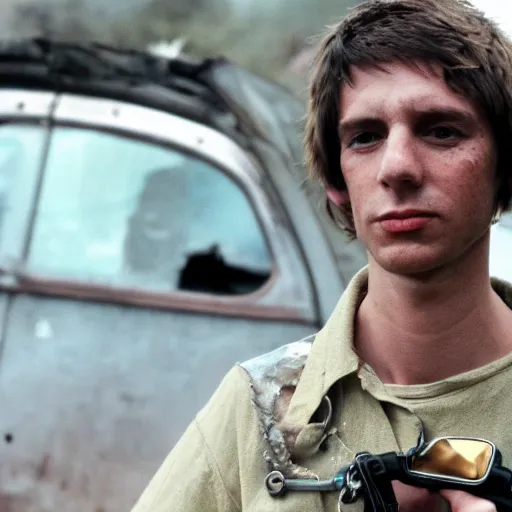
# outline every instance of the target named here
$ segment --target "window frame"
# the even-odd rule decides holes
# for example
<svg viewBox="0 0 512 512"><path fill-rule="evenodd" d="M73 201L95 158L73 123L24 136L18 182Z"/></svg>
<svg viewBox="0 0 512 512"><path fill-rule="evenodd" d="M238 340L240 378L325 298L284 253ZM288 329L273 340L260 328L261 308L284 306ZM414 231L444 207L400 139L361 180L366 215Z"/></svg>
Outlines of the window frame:
<svg viewBox="0 0 512 512"><path fill-rule="evenodd" d="M103 132L182 152L204 161L236 183L252 206L273 263L271 275L268 281L257 291L245 295L223 296L179 290L163 292L83 282L77 280L31 274L27 267L19 284L25 291L82 299L121 303L170 310L180 310L229 316L279 320L317 325L317 321L312 284L296 240L286 227L275 223L270 202L264 191L264 176L246 152L229 138L217 131L188 119L168 113L119 101L68 94L59 97L52 115L52 129L63 126ZM41 199L38 195L35 208ZM53 136L50 132L49 147ZM23 257L26 262L27 251ZM27 248L30 244L31 231Z"/></svg>
<svg viewBox="0 0 512 512"><path fill-rule="evenodd" d="M0 266L4 274L0 278L0 286L18 284L12 279L11 272L15 273L14 267L20 267L27 251L34 213L34 205L38 195L38 189L40 185L41 174L45 165L50 137L50 129L51 117L57 101L57 94L52 92L29 91L15 88L0 89L0 126L7 125L14 126L37 127L41 128L42 144L40 158L33 176L33 181L27 184L27 192L29 196L28 203L33 206L26 211L21 212L23 227L19 233L19 243L18 247L5 250L0 247Z"/></svg>

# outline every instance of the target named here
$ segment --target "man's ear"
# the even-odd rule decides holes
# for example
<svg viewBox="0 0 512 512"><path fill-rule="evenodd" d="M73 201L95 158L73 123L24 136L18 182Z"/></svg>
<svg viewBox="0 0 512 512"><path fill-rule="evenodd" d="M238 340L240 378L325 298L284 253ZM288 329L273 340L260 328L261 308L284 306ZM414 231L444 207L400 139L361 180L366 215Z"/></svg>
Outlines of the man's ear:
<svg viewBox="0 0 512 512"><path fill-rule="evenodd" d="M327 187L326 190L328 199L332 202L339 207L347 205L350 201L349 195L347 191L341 191L335 188L331 187Z"/></svg>

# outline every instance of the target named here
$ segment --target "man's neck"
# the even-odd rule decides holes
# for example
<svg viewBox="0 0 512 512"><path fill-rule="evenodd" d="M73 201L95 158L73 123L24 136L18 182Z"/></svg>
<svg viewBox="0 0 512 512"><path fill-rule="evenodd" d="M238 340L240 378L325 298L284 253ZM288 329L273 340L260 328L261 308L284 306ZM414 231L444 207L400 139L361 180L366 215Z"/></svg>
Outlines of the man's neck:
<svg viewBox="0 0 512 512"><path fill-rule="evenodd" d="M512 351L512 313L491 287L485 257L483 263L475 265L470 262L463 262L455 268L446 268L422 277L406 277L389 273L370 261L368 292L357 313L355 348L362 360L370 365L384 383L419 384L433 382L480 367L505 355Z"/></svg>

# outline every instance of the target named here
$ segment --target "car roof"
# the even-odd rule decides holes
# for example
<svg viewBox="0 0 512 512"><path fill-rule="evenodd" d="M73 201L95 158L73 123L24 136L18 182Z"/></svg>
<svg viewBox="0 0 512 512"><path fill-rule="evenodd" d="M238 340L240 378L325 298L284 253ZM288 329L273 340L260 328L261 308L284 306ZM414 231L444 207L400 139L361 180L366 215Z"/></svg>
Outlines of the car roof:
<svg viewBox="0 0 512 512"><path fill-rule="evenodd" d="M0 87L13 87L71 93L120 100L179 115L214 128L240 142L247 137L257 136L264 137L282 149L289 149L291 134L275 129L280 120L299 120L302 115L302 105L289 91L277 84L265 80L223 58L212 58L201 60L193 60L182 57L169 59L141 51L116 49L95 43L79 44L62 42L39 38L0 41Z"/></svg>

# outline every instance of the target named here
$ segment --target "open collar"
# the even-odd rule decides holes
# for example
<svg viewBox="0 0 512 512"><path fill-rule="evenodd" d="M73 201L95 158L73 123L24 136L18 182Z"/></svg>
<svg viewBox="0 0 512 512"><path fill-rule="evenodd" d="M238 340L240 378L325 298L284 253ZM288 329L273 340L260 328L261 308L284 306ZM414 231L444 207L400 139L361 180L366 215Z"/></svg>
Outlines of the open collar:
<svg viewBox="0 0 512 512"><path fill-rule="evenodd" d="M288 410L283 420L282 425L295 431L300 431L310 422L311 418L320 405L324 396L335 383L346 376L357 371L359 366L359 358L353 349L354 339L354 321L357 310L367 292L368 282L368 268L365 267L352 279L323 329L316 336Z"/></svg>

